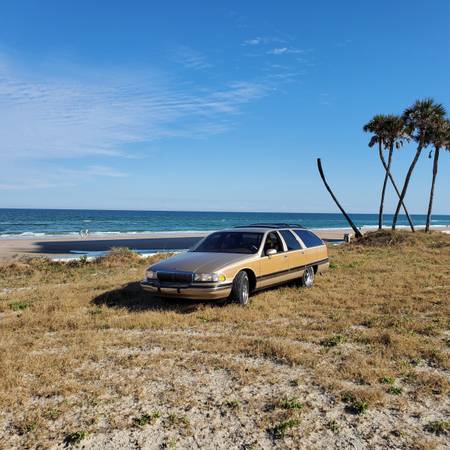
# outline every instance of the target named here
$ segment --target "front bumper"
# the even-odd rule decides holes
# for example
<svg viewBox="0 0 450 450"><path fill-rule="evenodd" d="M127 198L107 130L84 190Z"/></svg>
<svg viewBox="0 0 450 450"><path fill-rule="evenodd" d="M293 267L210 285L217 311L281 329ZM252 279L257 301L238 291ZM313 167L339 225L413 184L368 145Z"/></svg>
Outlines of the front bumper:
<svg viewBox="0 0 450 450"><path fill-rule="evenodd" d="M231 283L199 285L178 285L160 284L156 279L155 281L143 280L140 284L142 288L146 291L162 297L172 298L195 299L201 299L210 300L226 298L230 295L232 287Z"/></svg>

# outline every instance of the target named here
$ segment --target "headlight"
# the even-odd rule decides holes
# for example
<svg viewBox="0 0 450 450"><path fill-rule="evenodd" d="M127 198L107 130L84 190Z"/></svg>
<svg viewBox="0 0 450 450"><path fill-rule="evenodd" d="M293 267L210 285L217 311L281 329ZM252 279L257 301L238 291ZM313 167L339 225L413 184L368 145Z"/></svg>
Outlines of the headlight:
<svg viewBox="0 0 450 450"><path fill-rule="evenodd" d="M151 270L147 270L146 273L146 278L149 279L156 279L157 277L157 273Z"/></svg>
<svg viewBox="0 0 450 450"><path fill-rule="evenodd" d="M225 275L221 274L214 273L210 274L206 273L200 273L198 274L194 274L194 281L201 282L221 282L226 280L226 279Z"/></svg>

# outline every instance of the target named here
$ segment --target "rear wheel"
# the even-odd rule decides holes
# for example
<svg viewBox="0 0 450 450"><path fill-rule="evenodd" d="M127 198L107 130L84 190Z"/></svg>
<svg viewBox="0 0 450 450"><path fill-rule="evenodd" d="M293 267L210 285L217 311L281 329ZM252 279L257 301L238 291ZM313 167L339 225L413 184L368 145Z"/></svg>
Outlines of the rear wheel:
<svg viewBox="0 0 450 450"><path fill-rule="evenodd" d="M306 268L305 268L304 272L302 276L302 285L307 288L311 288L313 286L314 280L314 268L310 266Z"/></svg>
<svg viewBox="0 0 450 450"><path fill-rule="evenodd" d="M240 271L234 279L231 293L230 297L232 301L238 302L244 306L248 305L249 301L250 288L249 285L249 279L247 273L244 271Z"/></svg>

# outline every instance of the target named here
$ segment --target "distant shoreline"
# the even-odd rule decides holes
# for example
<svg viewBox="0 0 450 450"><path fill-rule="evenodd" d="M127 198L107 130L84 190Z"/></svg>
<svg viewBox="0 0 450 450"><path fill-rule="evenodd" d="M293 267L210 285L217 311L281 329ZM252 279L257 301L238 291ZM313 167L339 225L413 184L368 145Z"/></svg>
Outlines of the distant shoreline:
<svg viewBox="0 0 450 450"><path fill-rule="evenodd" d="M156 236L172 236L179 237L205 235L217 231L216 229L209 229L207 230L176 230L134 231L99 231L89 232L87 236L82 238L78 232L60 233L38 233L26 232L18 234L0 234L0 242L3 240L27 240L68 239L82 240L103 239L133 239L146 238ZM345 233L352 232L350 227L316 227L312 228L308 228L317 233ZM365 232L378 229L377 225L367 225L359 228ZM450 229L450 225L431 225L432 230ZM397 229L410 229L409 225L397 225ZM416 230L424 229L426 225L415 225ZM386 229L391 228L387 225Z"/></svg>
<svg viewBox="0 0 450 450"><path fill-rule="evenodd" d="M212 231L184 232L158 232L135 234L114 234L92 235L82 238L78 235L25 236L6 238L0 238L0 260L10 259L16 256L27 256L56 258L73 257L92 252L105 252L114 247L125 247L144 252L182 251L190 248L203 237ZM327 241L341 241L346 233L353 235L353 231L349 228L341 228L337 229L313 229L321 238ZM433 230L450 230L449 226L434 226ZM373 227L362 227L363 232L374 231Z"/></svg>

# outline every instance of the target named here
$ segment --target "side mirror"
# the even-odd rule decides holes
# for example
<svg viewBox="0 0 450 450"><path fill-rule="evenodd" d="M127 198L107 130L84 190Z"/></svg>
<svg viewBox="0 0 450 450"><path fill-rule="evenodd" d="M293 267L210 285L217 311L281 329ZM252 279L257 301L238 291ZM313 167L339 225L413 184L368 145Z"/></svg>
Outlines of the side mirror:
<svg viewBox="0 0 450 450"><path fill-rule="evenodd" d="M266 252L266 256L270 256L269 257L273 255L277 254L277 250L272 248L268 249Z"/></svg>

